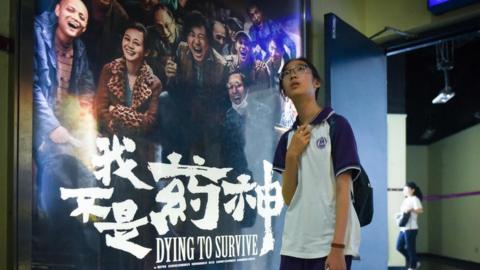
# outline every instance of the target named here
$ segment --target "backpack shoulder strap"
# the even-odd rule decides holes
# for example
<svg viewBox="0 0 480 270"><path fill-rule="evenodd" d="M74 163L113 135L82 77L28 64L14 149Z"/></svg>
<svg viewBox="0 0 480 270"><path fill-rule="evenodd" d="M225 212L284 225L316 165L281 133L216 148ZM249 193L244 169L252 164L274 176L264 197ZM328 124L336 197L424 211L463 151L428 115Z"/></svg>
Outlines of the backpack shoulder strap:
<svg viewBox="0 0 480 270"><path fill-rule="evenodd" d="M334 150L333 152L334 147L333 146L335 145L336 123L337 115L334 113L328 117L327 120L326 120L329 125L329 136L331 141L332 149L331 154L333 158L334 156Z"/></svg>

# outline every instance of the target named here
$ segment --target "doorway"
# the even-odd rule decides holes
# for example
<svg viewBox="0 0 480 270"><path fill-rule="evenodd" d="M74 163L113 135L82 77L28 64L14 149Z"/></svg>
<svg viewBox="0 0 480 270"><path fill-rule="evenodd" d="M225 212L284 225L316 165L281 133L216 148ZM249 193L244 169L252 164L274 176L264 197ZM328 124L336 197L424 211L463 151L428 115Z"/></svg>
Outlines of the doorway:
<svg viewBox="0 0 480 270"><path fill-rule="evenodd" d="M417 239L417 252L421 254L422 269L439 269L440 264L444 269L478 269L480 262L479 244L480 239L476 230L480 224L480 219L472 216L472 212L478 212L480 184L478 178L480 159L477 154L480 147L480 55L479 18L448 26L418 33L416 38L408 40L402 38L381 43L387 53L388 101L388 117L403 115L405 119L403 125L399 124L395 129L405 131L405 161L406 172L402 182L389 182L389 209L399 210L397 203L403 199L401 190L406 181L415 181L426 196L423 202L424 214L419 217L419 231ZM399 253L390 250L389 266L401 266L404 260ZM389 228L390 249L395 249L391 239L396 238L394 226Z"/></svg>

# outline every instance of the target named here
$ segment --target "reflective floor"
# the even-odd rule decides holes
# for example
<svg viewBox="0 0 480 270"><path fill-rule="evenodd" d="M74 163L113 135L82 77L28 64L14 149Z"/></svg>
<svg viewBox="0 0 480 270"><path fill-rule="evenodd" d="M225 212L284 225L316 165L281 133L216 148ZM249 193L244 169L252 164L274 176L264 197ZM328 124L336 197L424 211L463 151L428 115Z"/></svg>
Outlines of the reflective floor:
<svg viewBox="0 0 480 270"><path fill-rule="evenodd" d="M422 270L480 270L480 264L478 264L467 262L440 257L429 255L423 255L420 260L421 264L417 269ZM389 270L403 270L407 268L389 268Z"/></svg>

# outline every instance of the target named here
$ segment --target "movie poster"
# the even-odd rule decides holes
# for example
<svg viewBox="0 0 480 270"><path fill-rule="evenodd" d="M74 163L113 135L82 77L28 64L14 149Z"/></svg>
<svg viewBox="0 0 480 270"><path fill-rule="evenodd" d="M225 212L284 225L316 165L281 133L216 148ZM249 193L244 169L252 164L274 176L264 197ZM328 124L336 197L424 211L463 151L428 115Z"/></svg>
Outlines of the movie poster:
<svg viewBox="0 0 480 270"><path fill-rule="evenodd" d="M34 22L33 136L34 184L32 263L34 269L278 269L284 207L281 191L280 176L272 171L273 154L279 137L295 121L296 113L291 102L279 93L278 73L288 59L303 55L302 18L302 1L284 1L206 0L37 0Z"/></svg>

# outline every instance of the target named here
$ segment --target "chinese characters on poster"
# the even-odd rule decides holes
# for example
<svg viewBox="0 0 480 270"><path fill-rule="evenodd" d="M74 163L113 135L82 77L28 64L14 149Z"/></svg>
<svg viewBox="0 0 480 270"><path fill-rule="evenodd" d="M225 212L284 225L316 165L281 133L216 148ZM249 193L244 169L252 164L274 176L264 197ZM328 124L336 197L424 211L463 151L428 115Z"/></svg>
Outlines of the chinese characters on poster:
<svg viewBox="0 0 480 270"><path fill-rule="evenodd" d="M112 0L37 0L34 22L33 137L35 199L34 203L32 264L41 267L83 269L152 269L175 268L210 269L278 269L283 204L279 175L273 173L271 163L278 138L295 120L296 113L291 102L280 94L278 83L279 72L286 61L302 54L301 19L301 1L287 1L279 5L276 1Z"/></svg>

